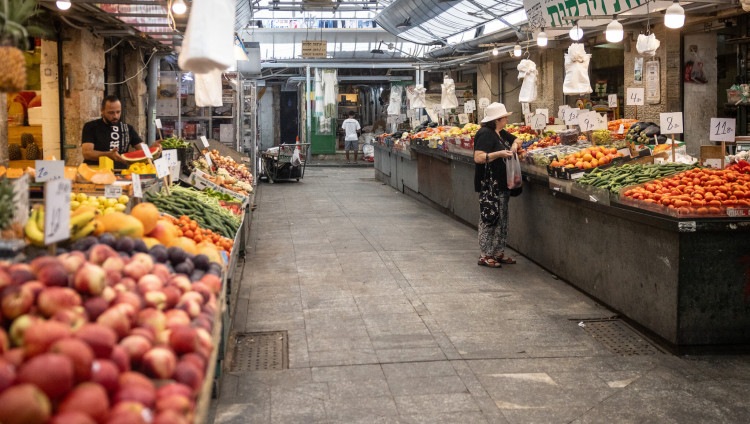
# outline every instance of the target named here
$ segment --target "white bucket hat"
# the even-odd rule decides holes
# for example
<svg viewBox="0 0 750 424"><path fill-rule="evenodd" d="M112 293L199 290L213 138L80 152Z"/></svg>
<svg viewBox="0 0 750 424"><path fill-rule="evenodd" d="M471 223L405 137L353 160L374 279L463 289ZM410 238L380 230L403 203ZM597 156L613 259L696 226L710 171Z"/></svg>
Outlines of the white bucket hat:
<svg viewBox="0 0 750 424"><path fill-rule="evenodd" d="M496 120L500 118L508 116L512 114L512 112L507 112L506 107L501 103L494 102L488 106L485 110L485 118L480 123L484 123Z"/></svg>

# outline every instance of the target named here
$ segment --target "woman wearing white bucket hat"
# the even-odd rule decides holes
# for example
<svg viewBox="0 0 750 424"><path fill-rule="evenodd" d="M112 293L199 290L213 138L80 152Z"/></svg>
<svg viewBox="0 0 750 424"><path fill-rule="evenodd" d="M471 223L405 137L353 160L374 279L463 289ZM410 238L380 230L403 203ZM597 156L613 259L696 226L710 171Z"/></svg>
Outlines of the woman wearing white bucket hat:
<svg viewBox="0 0 750 424"><path fill-rule="evenodd" d="M493 103L485 109L485 117L481 122L482 126L475 136L474 148L475 174L475 191L479 192L480 206L480 221L478 225L478 235L481 252L477 265L500 268L502 263L507 264L515 264L515 260L504 255L508 226L508 205L510 193L506 183L506 169L504 160L498 160L512 157L521 144L514 136L503 129L507 123L507 118L513 112L507 112L506 107L501 103Z"/></svg>

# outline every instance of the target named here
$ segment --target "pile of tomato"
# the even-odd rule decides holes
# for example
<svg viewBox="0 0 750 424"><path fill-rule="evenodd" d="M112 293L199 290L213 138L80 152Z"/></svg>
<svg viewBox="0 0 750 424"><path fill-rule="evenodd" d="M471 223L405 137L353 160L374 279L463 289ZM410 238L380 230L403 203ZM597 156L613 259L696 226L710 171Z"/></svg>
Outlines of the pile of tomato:
<svg viewBox="0 0 750 424"><path fill-rule="evenodd" d="M214 244L217 249L225 251L228 256L232 250L234 242L233 240L222 236L209 229L202 229L196 221L185 215L178 218L169 217L171 221L178 229L178 236L190 238L197 244L203 241L208 241Z"/></svg>
<svg viewBox="0 0 750 424"><path fill-rule="evenodd" d="M671 209L675 209L681 214L719 214L728 207L750 207L750 175L729 169L722 170L702 169L694 169L664 179L655 181L626 191L623 196L649 203L658 204Z"/></svg>

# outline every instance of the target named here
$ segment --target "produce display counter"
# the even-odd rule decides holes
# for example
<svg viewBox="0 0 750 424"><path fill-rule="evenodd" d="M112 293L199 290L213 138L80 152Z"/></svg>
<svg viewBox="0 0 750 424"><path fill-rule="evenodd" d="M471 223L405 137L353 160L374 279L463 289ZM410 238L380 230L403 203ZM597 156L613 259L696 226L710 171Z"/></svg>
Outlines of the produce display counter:
<svg viewBox="0 0 750 424"><path fill-rule="evenodd" d="M750 345L750 219L721 217L680 219L617 203L604 202L564 188L574 185L571 181L552 179L539 167L524 166L524 193L510 201L509 245L522 254L624 316L658 338L672 349L683 351L707 346ZM472 226L478 222L478 199L473 187L474 164L472 158L421 146L413 146L411 151L417 162L418 197ZM376 162L388 149L376 149ZM386 182L381 170L376 176Z"/></svg>
<svg viewBox="0 0 750 424"><path fill-rule="evenodd" d="M418 193L417 168L414 153L410 150L396 149L376 143L375 148L376 153L374 165L376 173L378 179L398 190L405 193Z"/></svg>

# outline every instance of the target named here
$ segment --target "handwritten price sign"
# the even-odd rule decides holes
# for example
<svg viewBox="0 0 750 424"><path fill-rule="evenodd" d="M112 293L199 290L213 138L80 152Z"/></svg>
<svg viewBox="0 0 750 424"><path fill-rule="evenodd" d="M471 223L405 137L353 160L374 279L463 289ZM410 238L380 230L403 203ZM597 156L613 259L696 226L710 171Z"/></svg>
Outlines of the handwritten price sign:
<svg viewBox="0 0 750 424"><path fill-rule="evenodd" d="M710 139L712 141L726 141L733 142L735 141L736 123L736 118L711 118Z"/></svg>
<svg viewBox="0 0 750 424"><path fill-rule="evenodd" d="M672 113L660 113L660 124L661 134L680 134L684 132L683 120L683 116L682 112L676 112Z"/></svg>
<svg viewBox="0 0 750 424"><path fill-rule="evenodd" d="M201 136L200 138L202 143L203 144L205 148L209 148L209 144L206 137L205 136Z"/></svg>
<svg viewBox="0 0 750 424"><path fill-rule="evenodd" d="M62 178L64 177L64 161L61 160L57 161L35 160L35 182L44 182Z"/></svg>
<svg viewBox="0 0 750 424"><path fill-rule="evenodd" d="M626 105L635 106L640 106L644 105L645 89L643 88L627 88L627 92Z"/></svg>
<svg viewBox="0 0 750 424"><path fill-rule="evenodd" d="M542 114L535 114L531 117L530 121L530 125L532 129L537 130L542 130L546 127L547 123L547 116Z"/></svg>
<svg viewBox="0 0 750 424"><path fill-rule="evenodd" d="M483 109L487 108L489 106L490 102L488 98L480 98L479 101L479 107Z"/></svg>
<svg viewBox="0 0 750 424"><path fill-rule="evenodd" d="M134 173L131 175L133 187L133 193L134 197L142 198L143 197L142 192L142 187L140 179L140 175L136 173Z"/></svg>
<svg viewBox="0 0 750 424"><path fill-rule="evenodd" d="M70 236L70 195L72 187L72 181L64 178L45 182L45 191L44 242L47 245L68 239Z"/></svg>
<svg viewBox="0 0 750 424"><path fill-rule="evenodd" d="M582 132L591 131L595 129L597 121L596 114L595 112L580 112L578 115L578 124Z"/></svg>
<svg viewBox="0 0 750 424"><path fill-rule="evenodd" d="M153 159L153 155L152 155L150 150L147 144L145 143L140 143L140 145L145 155L148 159Z"/></svg>
<svg viewBox="0 0 750 424"><path fill-rule="evenodd" d="M577 125L578 123L578 117L581 111L580 109L574 108L566 108L564 114L564 121L566 125Z"/></svg>
<svg viewBox="0 0 750 424"><path fill-rule="evenodd" d="M608 97L608 107L611 108L617 108L618 106L618 101L617 94L609 94Z"/></svg>

